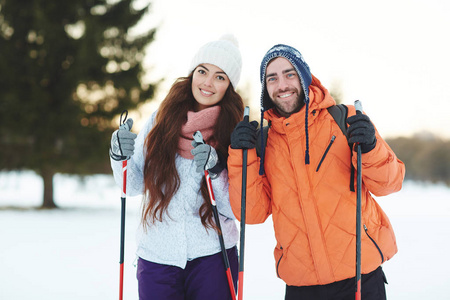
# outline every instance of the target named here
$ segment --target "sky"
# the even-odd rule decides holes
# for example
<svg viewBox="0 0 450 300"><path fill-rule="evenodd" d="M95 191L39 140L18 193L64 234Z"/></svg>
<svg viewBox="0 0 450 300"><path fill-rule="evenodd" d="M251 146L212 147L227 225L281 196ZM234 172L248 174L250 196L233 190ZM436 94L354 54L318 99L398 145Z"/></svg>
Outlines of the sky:
<svg viewBox="0 0 450 300"><path fill-rule="evenodd" d="M331 0L307 1L229 0L225 1L207 0L138 0L141 6L151 1L151 11L136 28L135 33L157 27L156 40L148 47L145 63L147 74L144 81L153 82L165 78L153 103L134 116L138 126L155 110L176 78L186 75L191 59L200 46L225 34L234 34L238 40L243 60L242 76L238 88L250 97L251 117L258 118L260 94L259 65L265 53L275 44L282 43L295 47L302 53L312 72L327 88L339 87L343 95L343 104L353 104L354 100L361 100L364 110L372 120L383 137L411 136L415 133L427 131L445 138L450 138L450 91L448 87L450 63L450 42L448 36L450 29L450 0L395 0L365 1L349 0L337 1Z"/></svg>

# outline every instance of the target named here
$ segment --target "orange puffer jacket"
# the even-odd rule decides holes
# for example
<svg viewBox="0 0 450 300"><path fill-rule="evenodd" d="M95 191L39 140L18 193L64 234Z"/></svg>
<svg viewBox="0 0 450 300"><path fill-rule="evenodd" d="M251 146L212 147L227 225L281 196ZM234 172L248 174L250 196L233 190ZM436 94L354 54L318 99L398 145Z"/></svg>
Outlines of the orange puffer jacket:
<svg viewBox="0 0 450 300"><path fill-rule="evenodd" d="M356 193L350 191L351 163L356 167L356 152L352 155L346 138L326 108L335 104L335 100L314 76L310 89L309 139L310 165L305 165L305 108L287 118L280 117L271 110L265 112L265 118L271 121L265 152L265 175L259 176L259 159L254 148L248 151L246 224L255 224L264 222L271 213L277 244L274 251L277 275L289 285L298 286L323 285L355 276L356 229ZM377 144L373 150L362 155L362 269L363 274L369 273L388 260L397 252L396 241L392 227L386 215L371 195L382 196L401 190L405 169L403 164L376 131ZM235 215L240 219L242 150L229 149L228 169L230 184L230 201ZM355 114L354 106L349 106L349 116Z"/></svg>

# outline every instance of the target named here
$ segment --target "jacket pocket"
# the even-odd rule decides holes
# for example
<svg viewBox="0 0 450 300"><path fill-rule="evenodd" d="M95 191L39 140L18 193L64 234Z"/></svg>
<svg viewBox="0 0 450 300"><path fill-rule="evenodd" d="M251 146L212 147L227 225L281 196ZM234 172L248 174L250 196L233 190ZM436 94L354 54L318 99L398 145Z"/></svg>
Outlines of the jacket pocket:
<svg viewBox="0 0 450 300"><path fill-rule="evenodd" d="M318 172L321 166L331 147L334 142L336 137L333 135L331 138L331 139L321 159L317 167L316 172Z"/></svg>
<svg viewBox="0 0 450 300"><path fill-rule="evenodd" d="M381 263L385 262L384 261L384 256L380 248L374 239L369 235L367 226L364 224L363 223L364 230L366 234L375 246L377 249L381 257Z"/></svg>
<svg viewBox="0 0 450 300"><path fill-rule="evenodd" d="M282 259L284 254L283 248L284 247L280 246L280 250L282 251L280 258L278 259L276 269L278 279L279 278L281 278L279 272L279 265Z"/></svg>

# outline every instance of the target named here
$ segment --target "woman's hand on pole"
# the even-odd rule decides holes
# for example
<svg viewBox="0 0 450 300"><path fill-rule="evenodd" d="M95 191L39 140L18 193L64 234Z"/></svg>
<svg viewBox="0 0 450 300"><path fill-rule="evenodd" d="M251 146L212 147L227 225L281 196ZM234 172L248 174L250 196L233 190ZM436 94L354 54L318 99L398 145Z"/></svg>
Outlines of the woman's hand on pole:
<svg viewBox="0 0 450 300"><path fill-rule="evenodd" d="M128 160L134 153L134 148L135 140L138 135L130 131L133 125L133 120L130 118L115 131L112 135L111 142L110 155L113 160L120 161Z"/></svg>

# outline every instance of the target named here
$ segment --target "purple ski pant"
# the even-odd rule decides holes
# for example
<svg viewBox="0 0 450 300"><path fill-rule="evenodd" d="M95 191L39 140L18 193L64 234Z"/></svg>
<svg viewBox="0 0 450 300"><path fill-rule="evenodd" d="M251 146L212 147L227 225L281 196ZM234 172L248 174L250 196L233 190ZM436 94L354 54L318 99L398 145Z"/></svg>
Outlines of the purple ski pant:
<svg viewBox="0 0 450 300"><path fill-rule="evenodd" d="M221 252L212 255L198 258L188 262L185 269L174 266L159 264L147 261L141 258L138 259L137 276L138 281L139 299L144 300L154 299L161 300L227 300L231 299L230 291ZM230 264L235 289L237 292L238 266L238 259L237 246L227 250L228 257Z"/></svg>

